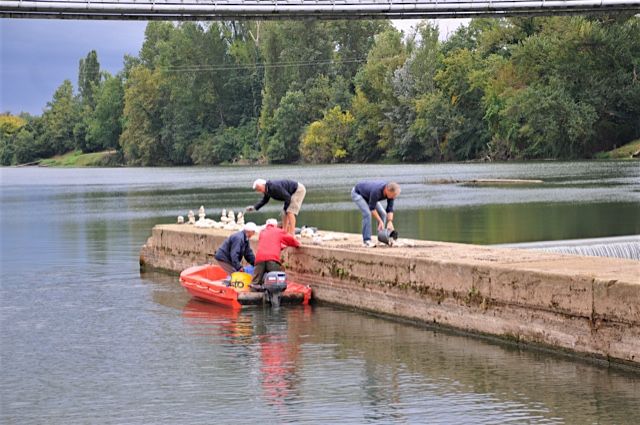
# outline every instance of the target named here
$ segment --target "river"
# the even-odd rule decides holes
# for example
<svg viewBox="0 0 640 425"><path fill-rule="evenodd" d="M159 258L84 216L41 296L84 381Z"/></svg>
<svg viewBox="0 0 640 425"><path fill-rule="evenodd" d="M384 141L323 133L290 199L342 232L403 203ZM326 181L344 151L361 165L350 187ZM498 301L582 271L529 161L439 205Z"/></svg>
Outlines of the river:
<svg viewBox="0 0 640 425"><path fill-rule="evenodd" d="M0 422L25 424L124 423L130 424L285 423L385 423L474 424L507 423L562 424L634 424L640 422L640 374L555 354L379 318L326 305L272 311L258 308L239 313L191 300L172 275L139 272L138 253L154 224L175 222L176 217L203 206L216 219L223 207L237 210L260 199L249 187L256 177L300 179L308 191L298 222L326 229L357 232L360 220L348 194L355 181L366 178L394 179L403 187L396 205L396 225L402 237L486 244L628 235L640 233L640 169L637 162L605 162L480 164L99 169L0 168L0 270L2 278L0 289ZM483 178L540 179L545 183L522 186L472 186L428 183L440 179L466 180ZM259 222L278 213L278 204L272 201L263 212L247 216Z"/></svg>

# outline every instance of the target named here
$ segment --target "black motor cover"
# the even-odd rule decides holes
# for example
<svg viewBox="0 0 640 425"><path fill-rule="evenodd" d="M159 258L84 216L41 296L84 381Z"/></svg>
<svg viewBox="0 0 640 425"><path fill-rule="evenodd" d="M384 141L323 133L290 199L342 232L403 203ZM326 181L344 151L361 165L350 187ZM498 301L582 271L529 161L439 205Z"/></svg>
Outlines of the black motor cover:
<svg viewBox="0 0 640 425"><path fill-rule="evenodd" d="M263 286L269 300L273 307L279 307L281 294L286 290L287 286L286 277L286 273L277 271L275 272L269 272L264 275L263 282Z"/></svg>

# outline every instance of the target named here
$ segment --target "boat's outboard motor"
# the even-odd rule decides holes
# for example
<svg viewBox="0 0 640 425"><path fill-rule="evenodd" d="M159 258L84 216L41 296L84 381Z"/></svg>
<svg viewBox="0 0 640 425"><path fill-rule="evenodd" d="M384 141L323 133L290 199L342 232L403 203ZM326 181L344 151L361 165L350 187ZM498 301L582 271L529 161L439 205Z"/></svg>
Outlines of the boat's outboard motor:
<svg viewBox="0 0 640 425"><path fill-rule="evenodd" d="M286 277L286 273L277 271L275 272L269 272L264 275L263 282L263 286L268 300L274 308L280 306L280 300L282 293L286 290L287 286Z"/></svg>

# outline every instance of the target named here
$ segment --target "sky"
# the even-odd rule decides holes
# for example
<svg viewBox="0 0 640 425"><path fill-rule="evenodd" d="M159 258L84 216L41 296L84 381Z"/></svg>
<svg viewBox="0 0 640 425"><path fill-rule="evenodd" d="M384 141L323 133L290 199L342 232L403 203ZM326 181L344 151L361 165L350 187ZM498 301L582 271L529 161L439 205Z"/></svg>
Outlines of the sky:
<svg viewBox="0 0 640 425"><path fill-rule="evenodd" d="M125 54L137 56L144 40L145 21L121 21L30 19L0 19L0 113L10 112L14 114L25 112L40 116L56 89L65 79L69 79L77 91L78 66L80 59L85 57L92 50L96 50L101 69L114 74L123 69L123 59ZM463 19L436 20L443 39L460 25L469 20ZM393 20L394 25L406 33L420 21L417 20Z"/></svg>

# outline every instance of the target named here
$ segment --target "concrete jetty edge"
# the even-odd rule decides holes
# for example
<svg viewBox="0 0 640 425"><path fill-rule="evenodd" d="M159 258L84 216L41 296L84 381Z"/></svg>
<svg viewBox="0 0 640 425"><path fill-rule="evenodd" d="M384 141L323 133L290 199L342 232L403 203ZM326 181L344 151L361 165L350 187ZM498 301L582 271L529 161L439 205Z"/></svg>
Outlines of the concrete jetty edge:
<svg viewBox="0 0 640 425"><path fill-rule="evenodd" d="M332 233L333 239L314 246L309 239L301 239L303 246L298 249L287 249L282 257L290 279L312 286L314 298L321 301L392 317L435 325L527 345L535 345L640 370L640 261L589 257L504 248L426 241L409 241L402 247L362 248L359 235ZM139 254L142 269L158 269L176 273L193 265L213 262L213 253L231 231L202 229L189 225L157 225Z"/></svg>

